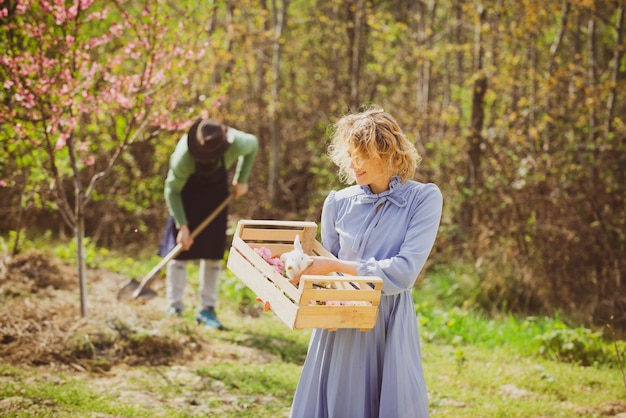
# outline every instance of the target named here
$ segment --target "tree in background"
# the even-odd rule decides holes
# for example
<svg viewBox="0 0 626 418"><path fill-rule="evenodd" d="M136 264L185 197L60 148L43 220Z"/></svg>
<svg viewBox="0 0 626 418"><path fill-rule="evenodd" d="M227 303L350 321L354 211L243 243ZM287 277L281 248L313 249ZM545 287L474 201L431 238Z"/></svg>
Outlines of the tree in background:
<svg viewBox="0 0 626 418"><path fill-rule="evenodd" d="M486 92L481 166L482 182L471 190L471 199L476 209L466 247L485 264L481 267L484 304L522 311L543 311L562 310L587 323L607 321L613 314L625 326L623 282L626 264L618 254L626 251L624 207L624 171L616 168L624 163L626 131L623 118L626 102L618 100L623 63L624 2L555 2L491 5L483 30L486 63L485 70L490 84Z"/></svg>

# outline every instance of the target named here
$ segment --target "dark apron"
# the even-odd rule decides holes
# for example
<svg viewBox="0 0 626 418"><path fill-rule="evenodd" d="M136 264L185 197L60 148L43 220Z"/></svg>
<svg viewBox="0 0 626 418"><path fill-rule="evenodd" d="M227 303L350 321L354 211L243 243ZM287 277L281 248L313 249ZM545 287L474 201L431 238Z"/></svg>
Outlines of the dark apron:
<svg viewBox="0 0 626 418"><path fill-rule="evenodd" d="M190 233L209 216L209 214L225 200L229 193L228 180L228 173L222 161L222 165L209 175L202 175L195 173L189 178L183 189L181 194ZM226 245L226 233L228 213L227 206L203 231L194 238L194 242L189 250L181 252L175 259L180 260L188 260L207 259L218 260L223 259ZM165 257L176 245L176 239L178 232L173 217L169 215L158 252L158 256Z"/></svg>

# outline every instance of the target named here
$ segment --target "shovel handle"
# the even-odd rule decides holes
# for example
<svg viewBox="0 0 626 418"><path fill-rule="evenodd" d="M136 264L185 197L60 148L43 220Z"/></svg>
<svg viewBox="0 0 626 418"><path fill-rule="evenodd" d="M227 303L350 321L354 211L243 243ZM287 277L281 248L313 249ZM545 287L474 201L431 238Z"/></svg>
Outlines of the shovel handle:
<svg viewBox="0 0 626 418"><path fill-rule="evenodd" d="M137 299L140 295L145 287L149 284L160 270L170 261L183 251L183 245L179 242L142 280L138 287L133 294L133 299ZM229 194L225 200L215 209L209 214L205 220L192 231L191 236L192 240L201 232L217 217L233 198L233 194Z"/></svg>

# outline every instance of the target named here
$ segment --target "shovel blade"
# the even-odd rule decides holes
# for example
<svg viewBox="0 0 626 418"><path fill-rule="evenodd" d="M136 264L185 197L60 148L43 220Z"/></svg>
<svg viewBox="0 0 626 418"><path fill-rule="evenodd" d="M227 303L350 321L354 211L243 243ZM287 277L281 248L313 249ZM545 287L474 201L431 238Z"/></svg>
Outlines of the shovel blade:
<svg viewBox="0 0 626 418"><path fill-rule="evenodd" d="M140 286L140 282L134 279L133 279L119 289L117 296L117 301L128 301L140 299L145 299L149 300L157 296L157 294L154 290L144 287L139 294L135 296L135 293Z"/></svg>

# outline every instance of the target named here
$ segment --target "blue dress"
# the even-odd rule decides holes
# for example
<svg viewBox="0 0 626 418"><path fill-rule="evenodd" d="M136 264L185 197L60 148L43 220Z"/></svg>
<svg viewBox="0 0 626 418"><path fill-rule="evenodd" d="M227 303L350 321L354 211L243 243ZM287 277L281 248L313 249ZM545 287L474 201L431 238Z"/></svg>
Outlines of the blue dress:
<svg viewBox="0 0 626 418"><path fill-rule="evenodd" d="M317 328L312 332L307 355L293 401L291 412L292 418L389 418L428 417L428 398L422 367L417 318L411 295L411 290L433 247L440 221L442 209L442 194L436 185L407 181L401 184L398 177L392 177L389 190L379 194L372 194L369 187L356 185L327 195L322 212L321 233L323 246L340 259L358 261L358 275L379 277L383 280L382 293L376 325L372 330L365 332L354 329L340 329L335 332Z"/></svg>

